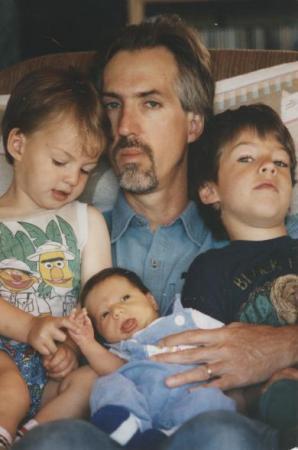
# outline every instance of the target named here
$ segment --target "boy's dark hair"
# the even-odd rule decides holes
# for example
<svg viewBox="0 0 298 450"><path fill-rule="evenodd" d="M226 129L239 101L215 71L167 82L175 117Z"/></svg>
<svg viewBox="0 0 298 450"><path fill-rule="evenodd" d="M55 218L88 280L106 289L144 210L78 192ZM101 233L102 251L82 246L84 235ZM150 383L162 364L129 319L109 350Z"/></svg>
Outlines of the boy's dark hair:
<svg viewBox="0 0 298 450"><path fill-rule="evenodd" d="M6 157L9 163L13 164L14 160L7 150L7 143L10 131L15 127L25 134L29 134L35 131L52 119L59 118L59 114L70 113L78 125L78 129L81 134L84 150L87 154L96 155L103 150L106 144L106 138L105 131L108 131L108 126L103 114L96 88L90 80L75 68L64 69L43 68L33 71L22 78L13 89L2 120L2 131L3 141Z"/></svg>
<svg viewBox="0 0 298 450"><path fill-rule="evenodd" d="M126 26L118 36L113 41L105 55L100 55L97 69L100 73L100 77L96 76L100 91L102 90L101 81L102 73L106 65L112 58L117 53L121 51L136 51L146 49L151 49L157 47L164 47L174 56L178 69L178 78L176 82L176 88L182 107L186 111L193 112L199 114L208 119L213 110L214 88L214 82L211 74L210 65L210 56L208 51L200 40L198 32L193 28L189 26L176 15L159 15L151 18L139 24Z"/></svg>
<svg viewBox="0 0 298 450"><path fill-rule="evenodd" d="M259 103L255 104L241 106L237 109L233 110L227 110L214 116L207 125L199 141L195 144L197 147L196 151L192 155L193 159L191 162L196 178L193 186L192 197L196 197L200 211L207 224L212 230L215 236L219 238L226 237L220 218L220 210L216 210L213 205L204 205L198 197L198 190L204 186L208 181L212 181L216 183L218 179L219 163L221 155L225 145L236 137L243 130L248 129L255 132L262 138L268 135L273 135L275 138L285 149L290 158L290 170L293 187L295 183L296 156L295 151L295 145L289 132L277 112L267 105Z"/></svg>
<svg viewBox="0 0 298 450"><path fill-rule="evenodd" d="M81 293L80 297L81 305L84 305L87 297L94 287L97 286L105 280L114 276L119 276L124 278L132 285L138 289L144 294L149 293L149 290L144 284L140 278L136 273L124 268L118 267L111 267L98 272L89 279L84 286Z"/></svg>

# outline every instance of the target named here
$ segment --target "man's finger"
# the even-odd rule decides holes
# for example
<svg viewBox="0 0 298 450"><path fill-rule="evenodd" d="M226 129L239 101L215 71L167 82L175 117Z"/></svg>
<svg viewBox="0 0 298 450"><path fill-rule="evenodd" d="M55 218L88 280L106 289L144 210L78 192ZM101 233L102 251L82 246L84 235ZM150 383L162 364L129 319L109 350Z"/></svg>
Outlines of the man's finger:
<svg viewBox="0 0 298 450"><path fill-rule="evenodd" d="M169 347L177 345L206 345L211 344L219 338L219 334L221 331L221 327L216 329L208 330L189 330L184 332L171 335L164 338L157 344L160 346L169 346Z"/></svg>

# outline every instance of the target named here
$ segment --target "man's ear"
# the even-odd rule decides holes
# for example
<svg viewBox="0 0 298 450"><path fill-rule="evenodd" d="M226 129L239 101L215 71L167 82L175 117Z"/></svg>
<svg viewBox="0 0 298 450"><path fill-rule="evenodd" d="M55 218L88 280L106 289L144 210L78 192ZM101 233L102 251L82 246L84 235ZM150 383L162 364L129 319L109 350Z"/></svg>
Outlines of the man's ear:
<svg viewBox="0 0 298 450"><path fill-rule="evenodd" d="M146 295L153 308L156 312L159 312L159 307L153 295L152 295L149 291Z"/></svg>
<svg viewBox="0 0 298 450"><path fill-rule="evenodd" d="M21 160L25 149L25 144L26 138L24 134L17 128L13 128L10 132L8 136L7 143L7 147L8 153L12 156L14 160L19 161Z"/></svg>
<svg viewBox="0 0 298 450"><path fill-rule="evenodd" d="M194 112L189 112L188 115L188 143L195 142L193 141L197 140L202 133L204 128L204 119L201 115L193 113Z"/></svg>
<svg viewBox="0 0 298 450"><path fill-rule="evenodd" d="M213 182L206 182L203 186L198 189L198 195L202 203L206 205L209 204L217 204L221 201L220 200L216 184Z"/></svg>

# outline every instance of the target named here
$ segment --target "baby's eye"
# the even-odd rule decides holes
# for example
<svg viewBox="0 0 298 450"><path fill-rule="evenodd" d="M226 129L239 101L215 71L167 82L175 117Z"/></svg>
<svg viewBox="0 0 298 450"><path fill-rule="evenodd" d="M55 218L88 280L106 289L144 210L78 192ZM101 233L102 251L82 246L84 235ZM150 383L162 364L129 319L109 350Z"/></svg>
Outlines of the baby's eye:
<svg viewBox="0 0 298 450"><path fill-rule="evenodd" d="M130 297L130 296L128 293L126 296L125 294L122 298L122 302L123 300L124 302L128 300Z"/></svg>
<svg viewBox="0 0 298 450"><path fill-rule="evenodd" d="M282 160L277 160L273 162L275 163L274 164L278 167L282 167L285 168L289 167L289 164L286 162Z"/></svg>
<svg viewBox="0 0 298 450"><path fill-rule="evenodd" d="M253 157L249 155L245 155L247 156L243 156L239 157L237 161L241 162L242 163L252 162L253 161Z"/></svg>
<svg viewBox="0 0 298 450"><path fill-rule="evenodd" d="M101 316L103 317L101 318L105 318L110 314L108 313L110 312L106 311L104 312L103 312Z"/></svg>

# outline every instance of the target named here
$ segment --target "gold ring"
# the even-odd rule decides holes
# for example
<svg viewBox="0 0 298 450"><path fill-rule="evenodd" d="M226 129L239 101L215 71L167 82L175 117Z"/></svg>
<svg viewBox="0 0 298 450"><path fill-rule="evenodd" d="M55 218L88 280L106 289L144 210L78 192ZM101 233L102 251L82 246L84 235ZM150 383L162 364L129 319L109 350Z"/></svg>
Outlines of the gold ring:
<svg viewBox="0 0 298 450"><path fill-rule="evenodd" d="M208 375L208 379L212 378L213 373L211 368L207 365L206 366L207 373Z"/></svg>

